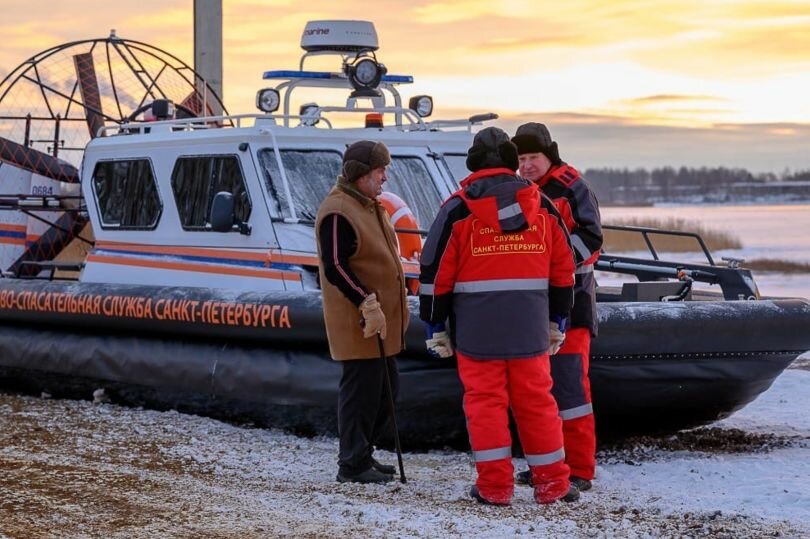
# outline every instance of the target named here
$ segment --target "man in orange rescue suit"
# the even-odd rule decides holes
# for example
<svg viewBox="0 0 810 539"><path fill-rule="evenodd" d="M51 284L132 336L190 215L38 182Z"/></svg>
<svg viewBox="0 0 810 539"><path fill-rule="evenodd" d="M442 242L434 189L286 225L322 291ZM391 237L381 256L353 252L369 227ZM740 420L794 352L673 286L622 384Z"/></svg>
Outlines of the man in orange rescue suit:
<svg viewBox="0 0 810 539"><path fill-rule="evenodd" d="M481 504L508 505L512 499L514 484L508 411L512 409L530 467L537 503L548 504L560 499L575 501L580 493L568 483L570 471L565 462L560 416L552 395L549 360L549 316L566 317L573 303L574 261L565 227L551 201L529 182L516 176L518 161L516 149L505 132L493 127L476 133L465 164L473 173L461 182L461 188L444 203L427 236L421 259L420 294L420 314L429 327L428 349L436 356L446 356L455 344L460 378L464 387L464 409L478 477L469 494ZM443 325L449 318L452 345Z"/></svg>
<svg viewBox="0 0 810 539"><path fill-rule="evenodd" d="M590 489L595 471L595 454L596 444L589 378L589 358L591 339L597 335L594 264L599 255L603 240L598 203L593 193L578 171L560 159L557 143L553 141L546 126L540 123L527 123L520 126L512 140L518 149L521 176L538 185L543 193L553 200L568 229L576 258L575 301L562 347L551 359L551 371L554 382L553 391L563 420L566 460L571 469L571 481L582 491ZM531 480L529 471L518 473L518 482L527 483Z"/></svg>
<svg viewBox="0 0 810 539"><path fill-rule="evenodd" d="M386 168L390 163L390 153L382 142L360 141L349 146L343 157L342 174L319 208L315 225L326 330L332 358L341 362L342 368L338 402L339 451L337 480L341 482L379 483L391 480L395 471L393 466L379 463L373 458L374 445L385 430L393 413L385 387L385 365L381 359L377 337L382 338L394 396L398 389L398 374L395 356L404 348L404 334L409 320L403 274L395 233L387 214L377 199L386 180Z"/></svg>

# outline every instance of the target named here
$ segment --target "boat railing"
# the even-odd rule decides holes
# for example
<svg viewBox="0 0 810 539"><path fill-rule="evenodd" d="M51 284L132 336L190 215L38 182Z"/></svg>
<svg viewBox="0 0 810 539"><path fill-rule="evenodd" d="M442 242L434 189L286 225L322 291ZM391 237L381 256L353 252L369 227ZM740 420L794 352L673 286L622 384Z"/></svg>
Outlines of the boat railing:
<svg viewBox="0 0 810 539"><path fill-rule="evenodd" d="M244 120L254 119L265 116L261 114L242 114L238 115L226 115L177 119L140 122L125 122L120 124L106 125L97 130L97 138L119 135L165 133L179 131L192 131L226 127L243 127Z"/></svg>
<svg viewBox="0 0 810 539"><path fill-rule="evenodd" d="M636 233L642 237L653 259L649 259L610 254L603 251L595 264L595 270L632 275L640 281L654 281L674 279L682 281L696 281L720 286L725 300L752 300L759 299L760 295L756 284L750 270L741 268L735 263L724 266L717 265L702 237L696 233L636 226L602 225L602 229ZM650 238L651 235L659 235L692 238L696 241L708 263L692 263L661 260L660 255Z"/></svg>
<svg viewBox="0 0 810 539"><path fill-rule="evenodd" d="M333 122L320 113L350 113L367 114L372 113L393 114L407 119L409 123L405 126L401 124L382 128L406 131L433 131L443 128L461 128L471 132L473 126L499 118L496 113L485 113L474 115L464 119L424 121L416 112L409 108L392 106L378 107L316 106L306 114L293 115L256 113L211 116L143 122L132 122L103 126L98 130L97 137L104 137L121 135L160 134L227 128L241 128L267 125L288 127L291 120L298 120L301 127L311 127L318 123L329 129L335 129Z"/></svg>
<svg viewBox="0 0 810 539"><path fill-rule="evenodd" d="M486 113L477 114L465 119L447 120L435 120L425 124L425 129L430 130L459 127L464 128L469 132L471 132L473 126L482 124L484 122L494 120L499 118L498 114L490 112Z"/></svg>
<svg viewBox="0 0 810 539"><path fill-rule="evenodd" d="M42 195L20 194L0 194L0 211L5 210L12 210L21 211L25 213L32 212L85 212L86 209L82 195Z"/></svg>
<svg viewBox="0 0 810 539"><path fill-rule="evenodd" d="M641 235L648 249L654 260L659 260L659 254L650 238L650 235L657 235L692 238L697 242L710 265L715 267L715 263L709 250L703 239L698 233L682 231L670 230L647 227L624 225L602 225L602 229L613 230L624 232L634 232Z"/></svg>
<svg viewBox="0 0 810 539"><path fill-rule="evenodd" d="M315 123L321 120L326 120L320 113L356 113L367 114L371 113L388 114L393 114L400 119L395 122L394 128L404 127L409 130L427 130L427 126L414 110L398 106L368 107L342 106L324 106L322 107L317 105L312 107L308 113L302 116L292 116L280 115L285 121L285 126L289 125L287 119L301 118L303 125L314 126ZM409 125L405 127L402 122L401 118L408 119Z"/></svg>

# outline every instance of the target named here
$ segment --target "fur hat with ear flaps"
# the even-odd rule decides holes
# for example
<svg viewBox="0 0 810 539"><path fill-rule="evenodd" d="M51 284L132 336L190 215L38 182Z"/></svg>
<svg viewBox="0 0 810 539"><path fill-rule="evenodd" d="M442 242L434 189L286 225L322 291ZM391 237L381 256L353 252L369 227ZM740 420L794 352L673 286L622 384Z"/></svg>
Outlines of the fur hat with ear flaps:
<svg viewBox="0 0 810 539"><path fill-rule="evenodd" d="M388 148L381 142L363 140L351 144L346 150L343 156L342 174L345 180L349 182L353 182L367 174L373 169L385 167L392 162Z"/></svg>
<svg viewBox="0 0 810 539"><path fill-rule="evenodd" d="M518 156L516 147L510 140L508 135L502 130L496 127L489 127L478 132L474 137L472 146L468 150L466 165L469 170L473 172L487 168L508 168L514 171L518 169Z"/></svg>
<svg viewBox="0 0 810 539"><path fill-rule="evenodd" d="M559 151L557 143L552 138L548 129L544 124L535 122L530 122L519 126L514 137L511 140L517 147L519 155L530 153L541 153L545 155L553 165L560 165L563 163L559 155Z"/></svg>

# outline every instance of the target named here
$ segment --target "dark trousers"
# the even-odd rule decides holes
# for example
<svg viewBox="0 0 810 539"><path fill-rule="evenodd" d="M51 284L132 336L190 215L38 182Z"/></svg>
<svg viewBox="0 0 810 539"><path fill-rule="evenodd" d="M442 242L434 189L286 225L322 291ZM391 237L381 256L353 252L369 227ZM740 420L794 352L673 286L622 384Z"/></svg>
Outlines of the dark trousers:
<svg viewBox="0 0 810 539"><path fill-rule="evenodd" d="M374 446L385 433L392 417L392 412L386 387L384 364L380 358L369 359L342 361L343 371L339 389L338 406L339 450L338 464L340 473L346 475L354 475L371 468ZM399 388L398 370L395 357L386 358L394 399L396 400Z"/></svg>

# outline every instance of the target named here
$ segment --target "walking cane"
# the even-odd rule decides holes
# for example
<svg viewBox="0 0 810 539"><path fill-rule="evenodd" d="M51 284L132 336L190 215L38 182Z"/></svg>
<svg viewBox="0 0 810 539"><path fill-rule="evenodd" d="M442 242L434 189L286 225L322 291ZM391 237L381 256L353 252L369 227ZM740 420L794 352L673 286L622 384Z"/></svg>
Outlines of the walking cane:
<svg viewBox="0 0 810 539"><path fill-rule="evenodd" d="M402 452L397 424L394 399L386 356L385 354L383 341L378 333L377 338L381 359L384 366L385 383L388 393L394 431L395 446L397 455L401 483L405 484L407 482L404 470Z"/></svg>

